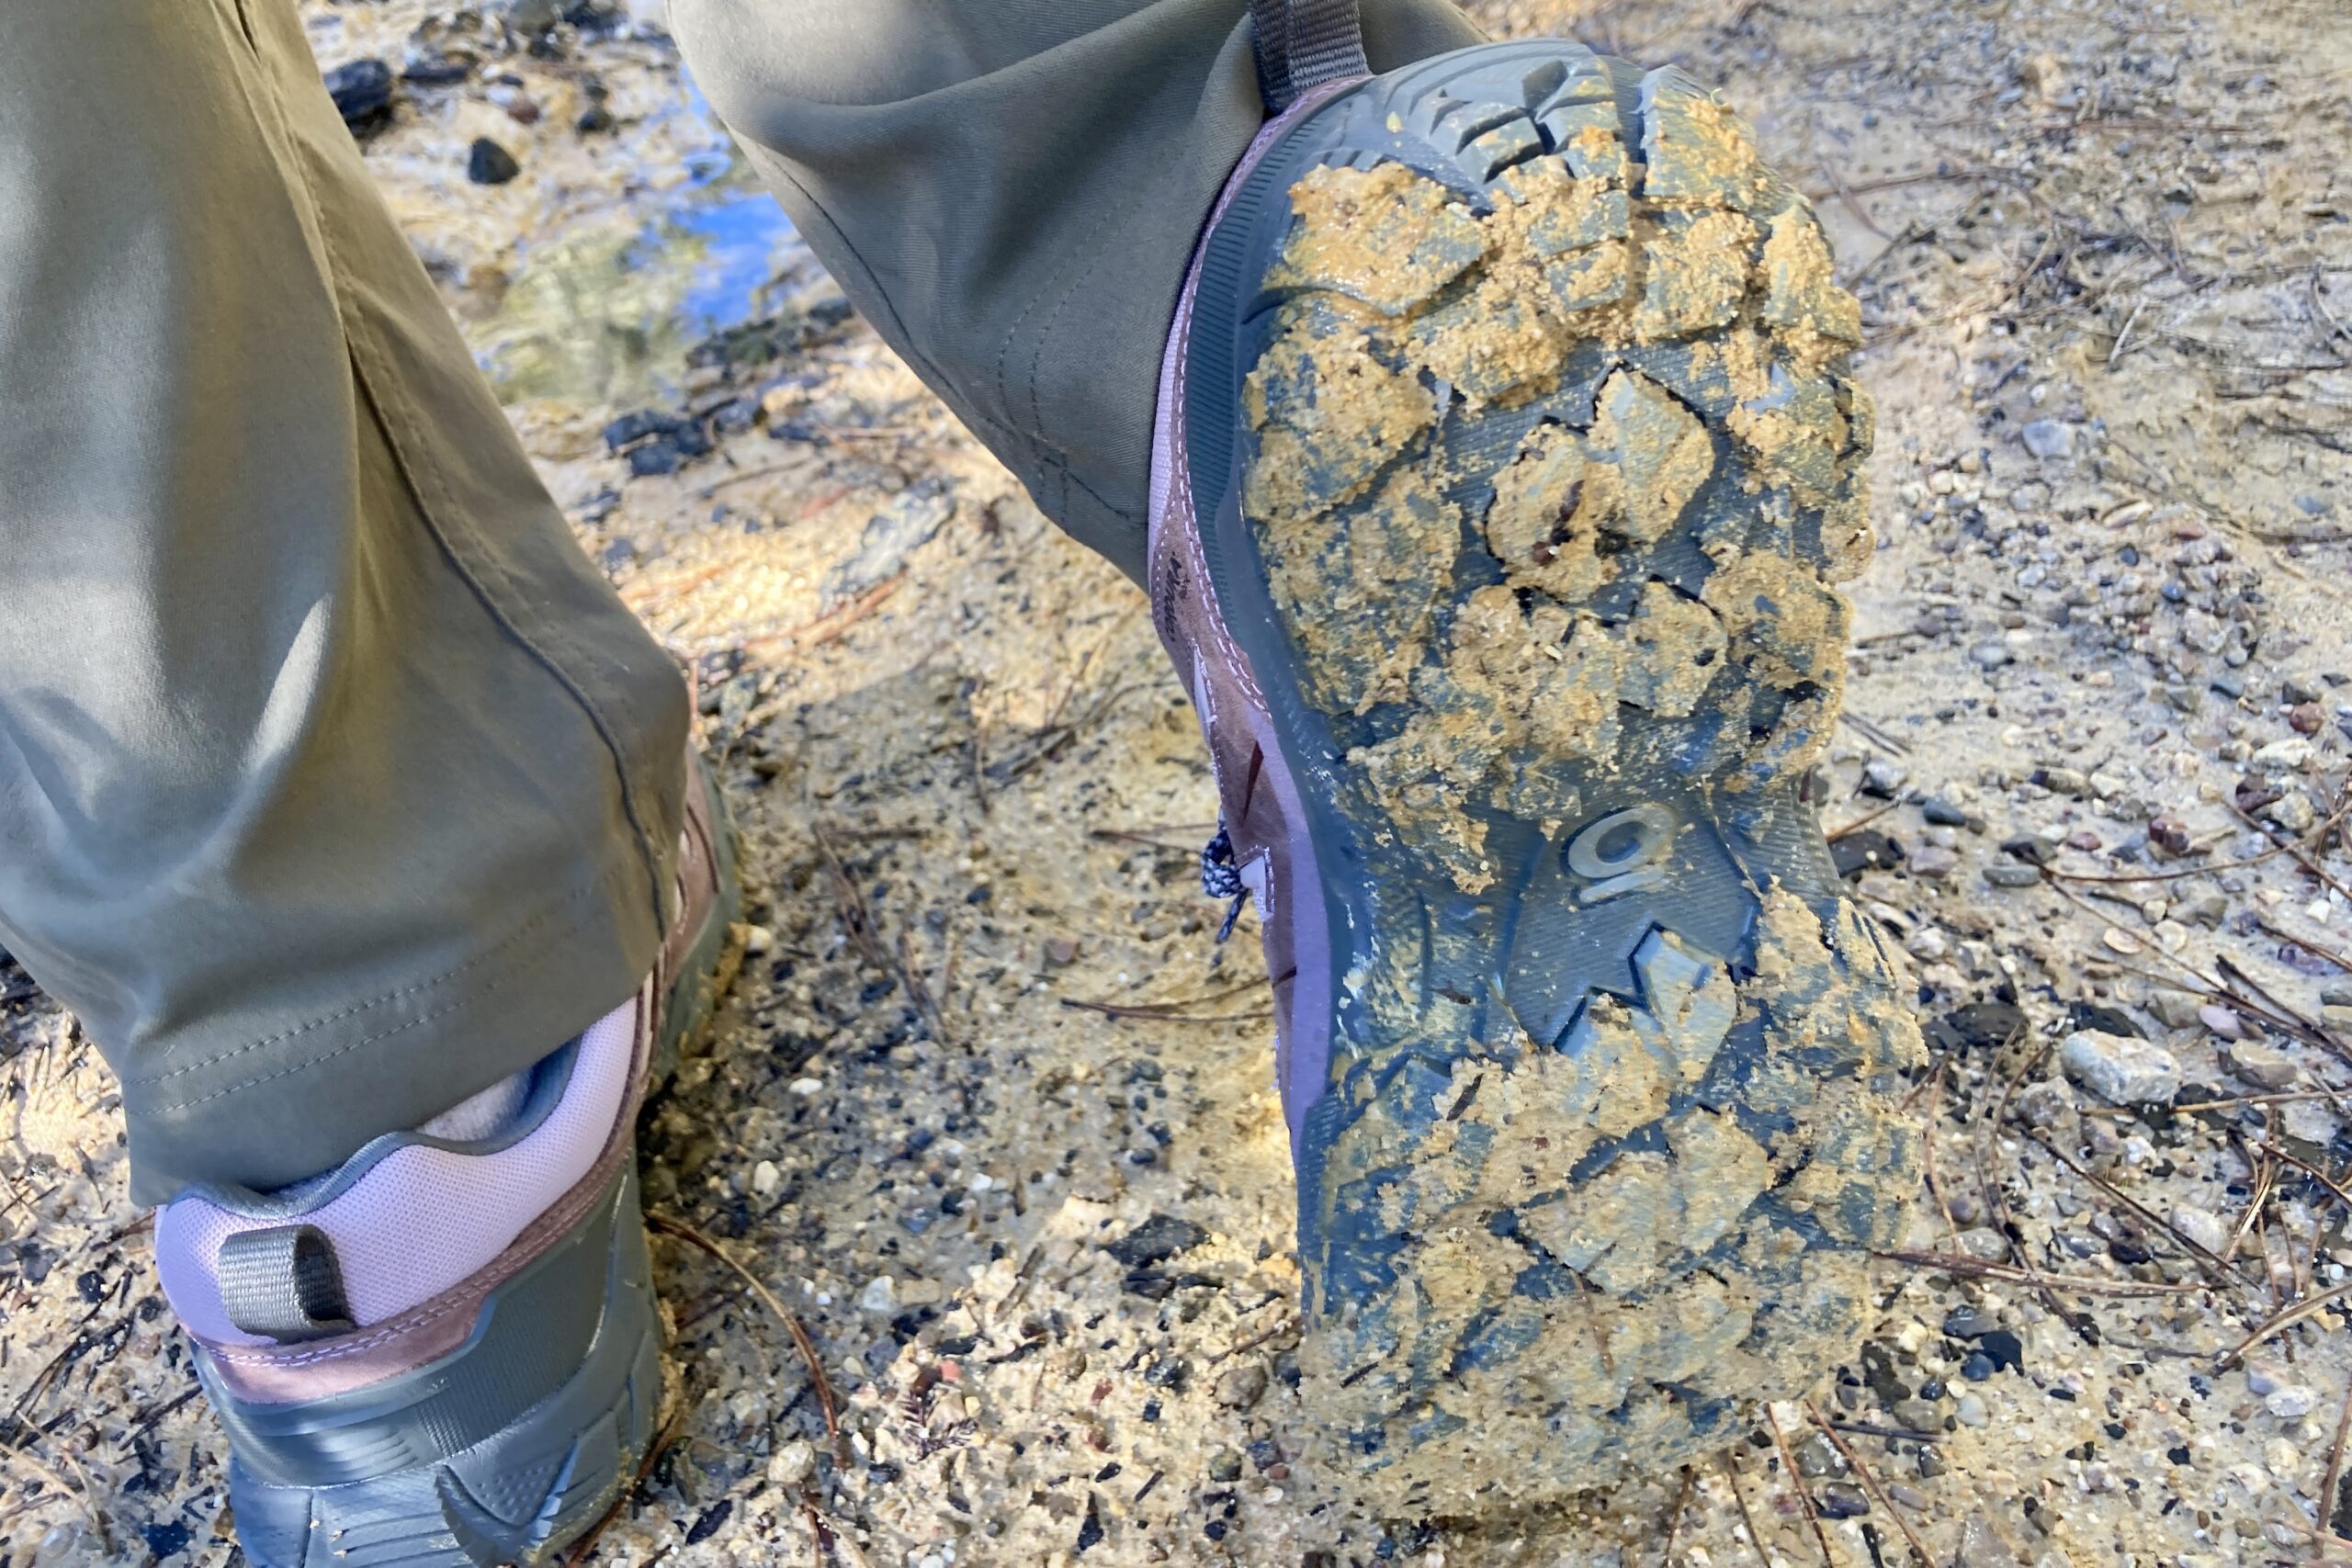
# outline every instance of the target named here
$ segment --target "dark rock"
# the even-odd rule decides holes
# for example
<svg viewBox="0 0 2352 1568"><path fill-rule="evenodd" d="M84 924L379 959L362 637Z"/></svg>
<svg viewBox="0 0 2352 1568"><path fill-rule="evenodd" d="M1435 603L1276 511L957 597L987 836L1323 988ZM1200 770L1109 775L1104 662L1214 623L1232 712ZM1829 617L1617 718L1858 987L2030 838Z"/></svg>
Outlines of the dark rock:
<svg viewBox="0 0 2352 1568"><path fill-rule="evenodd" d="M617 120L603 104L594 104L581 113L574 121L575 131L583 136L608 133L615 129Z"/></svg>
<svg viewBox="0 0 2352 1568"><path fill-rule="evenodd" d="M501 185L514 179L520 173L520 165L509 152L489 138L480 138L473 141L469 152L467 174L469 180L479 185Z"/></svg>
<svg viewBox="0 0 2352 1568"><path fill-rule="evenodd" d="M2002 852L2015 859L2038 867L2050 865L2054 858L2051 847L2041 840L2031 836L2021 836L2003 841L1999 847Z"/></svg>
<svg viewBox="0 0 2352 1568"><path fill-rule="evenodd" d="M1148 1385L1166 1389L1174 1393L1181 1393L1189 1382L1191 1368L1189 1361L1181 1357L1170 1357L1153 1363L1145 1372L1145 1381Z"/></svg>
<svg viewBox="0 0 2352 1568"><path fill-rule="evenodd" d="M1867 1496L1857 1487L1840 1482L1825 1485L1821 1497L1821 1508L1825 1517L1833 1519L1858 1517L1869 1514L1871 1507Z"/></svg>
<svg viewBox="0 0 2352 1568"><path fill-rule="evenodd" d="M933 538L955 514L956 500L944 480L936 478L922 480L907 489L868 521L863 532L857 550L829 571L822 586L827 604L837 604L860 597L904 570L912 552Z"/></svg>
<svg viewBox="0 0 2352 1568"><path fill-rule="evenodd" d="M2078 1000L2070 1005L2066 1028L2069 1032L2089 1030L2109 1034L2139 1038L2146 1038L2144 1030L2126 1013L2115 1008Z"/></svg>
<svg viewBox="0 0 2352 1568"><path fill-rule="evenodd" d="M1984 1315L1975 1307L1963 1305L1950 1312L1942 1325L1942 1331L1947 1337L1956 1339L1973 1340L1993 1330L1996 1325L1994 1320Z"/></svg>
<svg viewBox="0 0 2352 1568"><path fill-rule="evenodd" d="M324 85L347 128L356 138L366 139L389 126L393 116L394 76L389 65L380 59L370 58L349 62L324 73Z"/></svg>
<svg viewBox="0 0 2352 1568"><path fill-rule="evenodd" d="M471 73L471 62L464 58L449 55L431 55L413 60L401 72L401 79L414 86L443 86L464 82Z"/></svg>
<svg viewBox="0 0 2352 1568"><path fill-rule="evenodd" d="M635 443L651 436L673 434L686 423L675 415L650 408L627 412L610 422L603 430L602 436L610 453L617 454Z"/></svg>
<svg viewBox="0 0 2352 1568"><path fill-rule="evenodd" d="M1199 1246L1209 1238L1204 1227L1186 1220L1163 1214L1155 1214L1124 1236L1104 1246L1103 1250L1129 1269L1149 1268Z"/></svg>
<svg viewBox="0 0 2352 1568"><path fill-rule="evenodd" d="M1962 1377L1973 1382L1984 1382L1989 1380L1997 1369L1991 1358L1981 1350L1973 1352L1967 1357L1961 1369Z"/></svg>
<svg viewBox="0 0 2352 1568"><path fill-rule="evenodd" d="M733 1512L734 1504L731 1498L722 1500L698 1517L684 1536L684 1545L695 1545L708 1539L725 1526Z"/></svg>
<svg viewBox="0 0 2352 1568"><path fill-rule="evenodd" d="M632 478L671 474L681 466L684 457L679 447L670 439L666 437L638 446L628 452L628 458Z"/></svg>
<svg viewBox="0 0 2352 1568"><path fill-rule="evenodd" d="M1921 803L1922 816L1928 824L1938 826L1963 827L1969 824L1969 817L1960 807L1939 796L1930 796Z"/></svg>
<svg viewBox="0 0 2352 1568"><path fill-rule="evenodd" d="M1978 1337L1979 1353L1990 1358L1995 1370L2021 1370L2023 1347L2020 1339L2014 1332L2005 1329L1992 1329Z"/></svg>
<svg viewBox="0 0 2352 1568"><path fill-rule="evenodd" d="M2248 773L2242 776L2234 783L2233 798L2238 810L2251 817L2282 798L2283 791L2258 774Z"/></svg>
<svg viewBox="0 0 2352 1568"><path fill-rule="evenodd" d="M1841 878L1851 878L1871 869L1891 869L1904 862L1906 854L1899 842L1882 831L1865 828L1846 834L1829 845L1833 862Z"/></svg>
<svg viewBox="0 0 2352 1568"><path fill-rule="evenodd" d="M158 1562L171 1557L185 1550L192 1537L192 1529L185 1523L173 1521L147 1525L141 1528L141 1534L148 1550Z"/></svg>
<svg viewBox="0 0 2352 1568"><path fill-rule="evenodd" d="M2021 1034L2030 1024L2026 1014L2018 1006L1999 1001L1984 1001L1963 1005L1929 1022L1927 1031L1929 1044L1940 1051L1996 1050Z"/></svg>

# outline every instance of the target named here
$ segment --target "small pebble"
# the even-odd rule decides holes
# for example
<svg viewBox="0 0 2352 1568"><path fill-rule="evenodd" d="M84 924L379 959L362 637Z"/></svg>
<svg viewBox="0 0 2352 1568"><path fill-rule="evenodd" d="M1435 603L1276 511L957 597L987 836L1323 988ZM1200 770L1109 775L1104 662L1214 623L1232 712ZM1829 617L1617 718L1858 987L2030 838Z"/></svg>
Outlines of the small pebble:
<svg viewBox="0 0 2352 1568"><path fill-rule="evenodd" d="M515 178L520 173L519 164L507 150L487 138L480 138L472 142L468 154L467 175L469 181L479 185L503 185Z"/></svg>
<svg viewBox="0 0 2352 1568"><path fill-rule="evenodd" d="M1960 865L1960 857L1953 850L1930 843L1923 845L1912 853L1908 862L1908 868L1915 875L1940 880L1952 874Z"/></svg>
<svg viewBox="0 0 2352 1568"><path fill-rule="evenodd" d="M2265 1408L2274 1416L2283 1420L2299 1418L2311 1413L2318 1404L2320 1397L2317 1390L2306 1384L2298 1383L2280 1387L2264 1399Z"/></svg>
<svg viewBox="0 0 2352 1568"><path fill-rule="evenodd" d="M2304 769L2313 759L2317 751L2312 741L2298 737L2282 739L2264 745L2254 752L2250 761L2256 770L2267 773L2283 773Z"/></svg>
<svg viewBox="0 0 2352 1568"><path fill-rule="evenodd" d="M2114 1105L2168 1103L2182 1085L2182 1071L2177 1060L2164 1047L2148 1041L2091 1030L2079 1030L2066 1036L2060 1047L2061 1065L2069 1078Z"/></svg>
<svg viewBox="0 0 2352 1568"><path fill-rule="evenodd" d="M2262 1089L2276 1091L2290 1089L2300 1077L2300 1065L2283 1051L2258 1042L2240 1041L2231 1046L2227 1054L2228 1066L2235 1076Z"/></svg>
<svg viewBox="0 0 2352 1568"><path fill-rule="evenodd" d="M2244 1038L2245 1031L2241 1019L2234 1010L2216 1003L2203 1003L2198 1010L2198 1018L2210 1032L2226 1040L2235 1041Z"/></svg>
<svg viewBox="0 0 2352 1568"><path fill-rule="evenodd" d="M2229 1224L2222 1216L2209 1209L2185 1202L2175 1206L2168 1218L2172 1226L2207 1252L2218 1256L2228 1247L2231 1234Z"/></svg>
<svg viewBox="0 0 2352 1568"><path fill-rule="evenodd" d="M2064 458L2072 454L2074 443L2074 428L2056 420L2041 419L2028 423L2019 431L2020 441L2030 454L2039 458Z"/></svg>

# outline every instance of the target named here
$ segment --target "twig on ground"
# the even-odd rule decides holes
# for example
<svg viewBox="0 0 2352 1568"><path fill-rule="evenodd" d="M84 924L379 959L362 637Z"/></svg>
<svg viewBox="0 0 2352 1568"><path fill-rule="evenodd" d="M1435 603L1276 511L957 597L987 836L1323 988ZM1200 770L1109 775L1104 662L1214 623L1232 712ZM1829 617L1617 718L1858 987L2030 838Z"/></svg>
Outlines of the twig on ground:
<svg viewBox="0 0 2352 1568"><path fill-rule="evenodd" d="M1876 1257L1954 1274L1988 1278L2026 1284L2040 1282L2076 1294L2134 1297L2199 1293L2212 1287L2205 1284L2093 1279L2030 1272L2012 1265L1995 1263L1964 1255L1893 1248L1872 1254Z"/></svg>
<svg viewBox="0 0 2352 1568"><path fill-rule="evenodd" d="M716 1240L686 1222L656 1211L645 1215L650 1229L683 1240L709 1255L741 1278L784 1325L808 1367L826 1432L839 1461L846 1466L850 1461L846 1440L840 1423L834 1393L824 1369L820 1353L801 1321L770 1289Z"/></svg>
<svg viewBox="0 0 2352 1568"><path fill-rule="evenodd" d="M1910 744L1868 716L1849 708L1842 711L1840 720L1874 743L1905 755L1912 754L1914 749Z"/></svg>
<svg viewBox="0 0 2352 1568"><path fill-rule="evenodd" d="M1219 1014L1186 1014L1149 1008L1127 1007L1078 998L1060 998L1060 1005L1066 1008L1097 1013L1115 1020L1195 1024L1213 1024L1264 1021L1274 1017L1274 1010L1270 1009Z"/></svg>
<svg viewBox="0 0 2352 1568"><path fill-rule="evenodd" d="M2337 1509L2346 1457L2347 1435L2352 1435L2352 1382L2348 1382L2332 1440L2323 1484L2317 1500L2320 1529L2332 1539L2337 1539L2332 1520Z"/></svg>
<svg viewBox="0 0 2352 1568"><path fill-rule="evenodd" d="M2281 1311L2266 1320L2231 1349L2221 1356L2215 1363L2217 1370L2224 1370L2240 1360L2248 1350L2297 1323L2314 1315L2329 1303L2352 1293L2352 1280L2348 1280Z"/></svg>
<svg viewBox="0 0 2352 1568"><path fill-rule="evenodd" d="M935 999L911 968L910 951L903 942L896 953L882 939L880 929L860 889L848 874L820 821L810 819L810 835L825 863L835 892L837 912L854 943L871 964L895 976L942 1044L953 1044L953 1038Z"/></svg>
<svg viewBox="0 0 2352 1568"><path fill-rule="evenodd" d="M1871 1497L1894 1522L1911 1546L1920 1563L1932 1566L1935 1561L1914 1529L1896 1508L1875 1475L1839 1434L1837 1424L1830 1421L1813 1399L1806 1399L1804 1407L1810 1417L1848 1464Z"/></svg>
<svg viewBox="0 0 2352 1568"><path fill-rule="evenodd" d="M903 585L908 574L904 569L858 597L790 630L745 638L739 647L745 652L814 649L834 641L868 616Z"/></svg>
<svg viewBox="0 0 2352 1568"><path fill-rule="evenodd" d="M1947 1226L1946 1238L1957 1235L1961 1229L1940 1181L1933 1149L1935 1133L1940 1122L1942 1085L1947 1075L1948 1062L1939 1058L1935 1064L1929 1081L1928 1108L1924 1122L1925 1129L1922 1138L1923 1165L1927 1183Z"/></svg>
<svg viewBox="0 0 2352 1568"><path fill-rule="evenodd" d="M1718 1456L1717 1464L1728 1485L1747 1530L1748 1546L1759 1563L1770 1568L1770 1560L1737 1479L1736 1470L1729 1452Z"/></svg>
<svg viewBox="0 0 2352 1568"><path fill-rule="evenodd" d="M1826 841L1836 843L1898 808L1904 802L1898 799L1886 803L1854 820L1827 832L1826 836Z"/></svg>
<svg viewBox="0 0 2352 1568"><path fill-rule="evenodd" d="M1116 1019L1184 1022L1218 1022L1257 1021L1272 1016L1272 1009L1214 1015L1191 1014L1184 1010L1215 1004L1266 987L1267 982L1261 978L1183 999L1128 1004L1065 997L1058 999L1062 1007L1092 1012Z"/></svg>
<svg viewBox="0 0 2352 1568"><path fill-rule="evenodd" d="M1783 1465L1785 1480L1796 1495L1818 1549L1824 1568L1838 1568L1817 1510L1809 1491L1804 1485L1792 1450L1772 1409L1768 1403L1763 1412L1770 1434Z"/></svg>
<svg viewBox="0 0 2352 1568"><path fill-rule="evenodd" d="M2166 1220L2126 1194L2052 1145L2037 1131L2028 1131L2031 1141L2111 1201L2125 1207L2146 1224L2163 1232L2202 1270L2211 1276L2233 1274L2246 1286L2259 1286L2261 1282L2231 1263L2229 1254L2217 1254L2201 1246Z"/></svg>
<svg viewBox="0 0 2352 1568"><path fill-rule="evenodd" d="M2049 1054L2054 1043L2046 1040L2038 1049L2024 1057L2002 1085L1988 1121L1978 1126L1975 1149L1980 1189L1992 1206L1997 1228L2005 1235L2019 1237L2016 1251L2018 1265L2052 1313L2079 1331L2084 1322L2080 1312L2069 1312L2042 1278L2022 1239L2024 1233L2010 1213L2005 1189L1991 1178L1990 1146L2007 1120L2010 1102L2019 1084ZM2015 1044L2023 1026L2007 1043Z"/></svg>

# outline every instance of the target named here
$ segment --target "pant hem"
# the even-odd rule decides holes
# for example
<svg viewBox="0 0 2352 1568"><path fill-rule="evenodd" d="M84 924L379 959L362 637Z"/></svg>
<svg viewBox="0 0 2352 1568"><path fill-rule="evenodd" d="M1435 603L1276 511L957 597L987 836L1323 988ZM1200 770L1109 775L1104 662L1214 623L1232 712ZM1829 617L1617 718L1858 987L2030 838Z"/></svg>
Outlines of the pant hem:
<svg viewBox="0 0 2352 1568"><path fill-rule="evenodd" d="M632 996L650 970L661 941L644 891L644 868L634 833L617 829L596 874L483 945L496 959L442 973L470 973L459 987L426 979L392 996L393 1005L356 1010L288 1037L231 1052L171 1079L123 1086L134 1201L162 1204L192 1183L208 1182L268 1190L333 1168L375 1136L416 1126L477 1091L534 1064Z"/></svg>

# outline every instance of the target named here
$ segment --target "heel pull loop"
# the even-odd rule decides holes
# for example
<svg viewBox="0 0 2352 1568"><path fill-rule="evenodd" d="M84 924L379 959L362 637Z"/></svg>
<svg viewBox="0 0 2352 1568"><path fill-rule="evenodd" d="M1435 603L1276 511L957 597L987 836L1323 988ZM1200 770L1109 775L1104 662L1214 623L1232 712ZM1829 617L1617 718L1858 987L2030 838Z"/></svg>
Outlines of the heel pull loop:
<svg viewBox="0 0 2352 1568"><path fill-rule="evenodd" d="M1280 114L1310 89L1331 81L1369 74L1357 0L1251 0L1251 23L1261 95L1269 114Z"/></svg>

